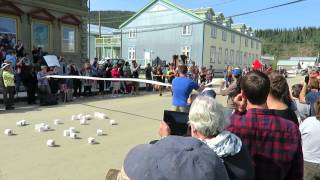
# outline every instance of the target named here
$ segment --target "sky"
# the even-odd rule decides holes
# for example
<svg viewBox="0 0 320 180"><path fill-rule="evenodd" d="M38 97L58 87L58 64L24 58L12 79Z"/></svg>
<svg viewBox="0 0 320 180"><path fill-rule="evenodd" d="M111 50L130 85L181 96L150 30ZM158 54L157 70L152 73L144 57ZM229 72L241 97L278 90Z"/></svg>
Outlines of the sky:
<svg viewBox="0 0 320 180"><path fill-rule="evenodd" d="M236 17L233 19L235 23L244 23L256 29L283 28L306 27L313 26L320 27L320 15L319 10L320 4L320 0L307 0L294 4L277 8L256 13L243 16ZM190 9L202 7L212 7L215 12L222 12L225 16L229 16L237 14L260 9L293 1L294 0L171 0L175 3L185 8ZM151 1L149 0L91 0L91 10L121 10L138 11Z"/></svg>

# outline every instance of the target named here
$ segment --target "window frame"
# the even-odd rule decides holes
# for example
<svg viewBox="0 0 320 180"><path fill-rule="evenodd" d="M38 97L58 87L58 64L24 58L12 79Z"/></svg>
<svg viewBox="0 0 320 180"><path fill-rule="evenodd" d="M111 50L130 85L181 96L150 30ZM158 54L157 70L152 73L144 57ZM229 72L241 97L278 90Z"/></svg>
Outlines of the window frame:
<svg viewBox="0 0 320 180"><path fill-rule="evenodd" d="M128 38L131 39L136 39L137 37L137 29L129 29L128 34Z"/></svg>
<svg viewBox="0 0 320 180"><path fill-rule="evenodd" d="M222 39L223 41L227 41L227 31L226 30L222 30Z"/></svg>
<svg viewBox="0 0 320 180"><path fill-rule="evenodd" d="M228 48L225 49L224 58L224 64L228 64L228 60L229 52Z"/></svg>
<svg viewBox="0 0 320 180"><path fill-rule="evenodd" d="M136 60L136 47L128 47L128 60L133 61L131 60Z"/></svg>
<svg viewBox="0 0 320 180"><path fill-rule="evenodd" d="M245 47L248 47L248 38L245 38Z"/></svg>
<svg viewBox="0 0 320 180"><path fill-rule="evenodd" d="M218 64L221 64L222 56L222 47L219 47L218 54Z"/></svg>
<svg viewBox="0 0 320 180"><path fill-rule="evenodd" d="M61 52L63 53L76 53L78 52L78 48L77 46L78 40L77 36L78 34L77 27L73 25L66 24L62 24L60 30L61 28ZM64 39L64 28L72 28L74 31L74 50L73 52L71 51L65 51L64 48L63 44L64 42L63 43Z"/></svg>
<svg viewBox="0 0 320 180"><path fill-rule="evenodd" d="M215 63L216 62L216 58L217 50L216 46L211 46L210 49L210 63Z"/></svg>
<svg viewBox="0 0 320 180"><path fill-rule="evenodd" d="M20 23L21 25L20 20L18 16L6 14L0 13L0 17L4 18L11 19L15 20L16 36L15 40L15 44L16 44L18 39L20 39L20 32L19 34L20 30L19 32L20 25Z"/></svg>
<svg viewBox="0 0 320 180"><path fill-rule="evenodd" d="M185 25L183 26L182 27L182 36L191 36L192 34L192 26L190 25ZM184 32L185 30L186 28L186 32ZM187 28L188 27L190 28Z"/></svg>
<svg viewBox="0 0 320 180"><path fill-rule="evenodd" d="M42 47L44 51L52 52L53 48L52 41L52 22L43 20L36 19L32 19L30 29L31 27L31 47L35 47L34 46L38 48L40 46L36 46L33 41L33 28L34 24L38 23L40 24L44 24L48 25L48 48L46 49Z"/></svg>
<svg viewBox="0 0 320 180"><path fill-rule="evenodd" d="M211 26L211 38L212 38L216 39L217 37L218 28L214 26Z"/></svg>

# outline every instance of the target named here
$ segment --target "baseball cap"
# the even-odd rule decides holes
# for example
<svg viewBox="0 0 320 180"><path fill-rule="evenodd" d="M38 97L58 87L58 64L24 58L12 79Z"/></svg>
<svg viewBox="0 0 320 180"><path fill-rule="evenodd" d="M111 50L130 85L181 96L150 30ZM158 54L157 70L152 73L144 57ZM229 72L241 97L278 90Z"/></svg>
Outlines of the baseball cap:
<svg viewBox="0 0 320 180"><path fill-rule="evenodd" d="M196 138L175 136L169 136L153 144L138 145L129 152L124 163L124 170L126 175L132 180L158 180L162 179L171 180L185 179L200 180L221 180L228 179L228 175L221 159L205 144Z"/></svg>
<svg viewBox="0 0 320 180"><path fill-rule="evenodd" d="M237 76L241 75L241 69L237 68L235 68L232 70L232 74Z"/></svg>
<svg viewBox="0 0 320 180"><path fill-rule="evenodd" d="M6 67L10 66L10 64L4 63L1 65L1 69L5 69Z"/></svg>

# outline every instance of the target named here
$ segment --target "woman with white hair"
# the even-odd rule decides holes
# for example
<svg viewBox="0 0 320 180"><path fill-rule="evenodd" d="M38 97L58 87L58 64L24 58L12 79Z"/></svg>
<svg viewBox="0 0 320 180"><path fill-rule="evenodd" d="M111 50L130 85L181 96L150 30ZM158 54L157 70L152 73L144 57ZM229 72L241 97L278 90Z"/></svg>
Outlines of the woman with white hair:
<svg viewBox="0 0 320 180"><path fill-rule="evenodd" d="M224 130L226 123L224 112L224 108L212 98L207 96L198 96L193 103L190 110L189 115L189 123L191 127L191 133L192 137L199 139L209 146L224 162L230 179L247 180L254 179L254 170L252 162L248 151L246 147L242 144L241 139L234 134L228 131Z"/></svg>

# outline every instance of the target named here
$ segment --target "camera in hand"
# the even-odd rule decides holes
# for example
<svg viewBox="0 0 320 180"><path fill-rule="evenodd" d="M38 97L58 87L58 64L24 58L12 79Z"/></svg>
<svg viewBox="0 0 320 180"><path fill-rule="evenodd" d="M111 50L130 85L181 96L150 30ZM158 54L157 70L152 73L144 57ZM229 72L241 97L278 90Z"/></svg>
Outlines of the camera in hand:
<svg viewBox="0 0 320 180"><path fill-rule="evenodd" d="M164 111L164 115L163 119L170 128L171 132L171 135L184 136L190 136L189 128L188 123L188 113L171 111Z"/></svg>
<svg viewBox="0 0 320 180"><path fill-rule="evenodd" d="M306 76L305 79L305 83L308 84L309 82L309 76Z"/></svg>

